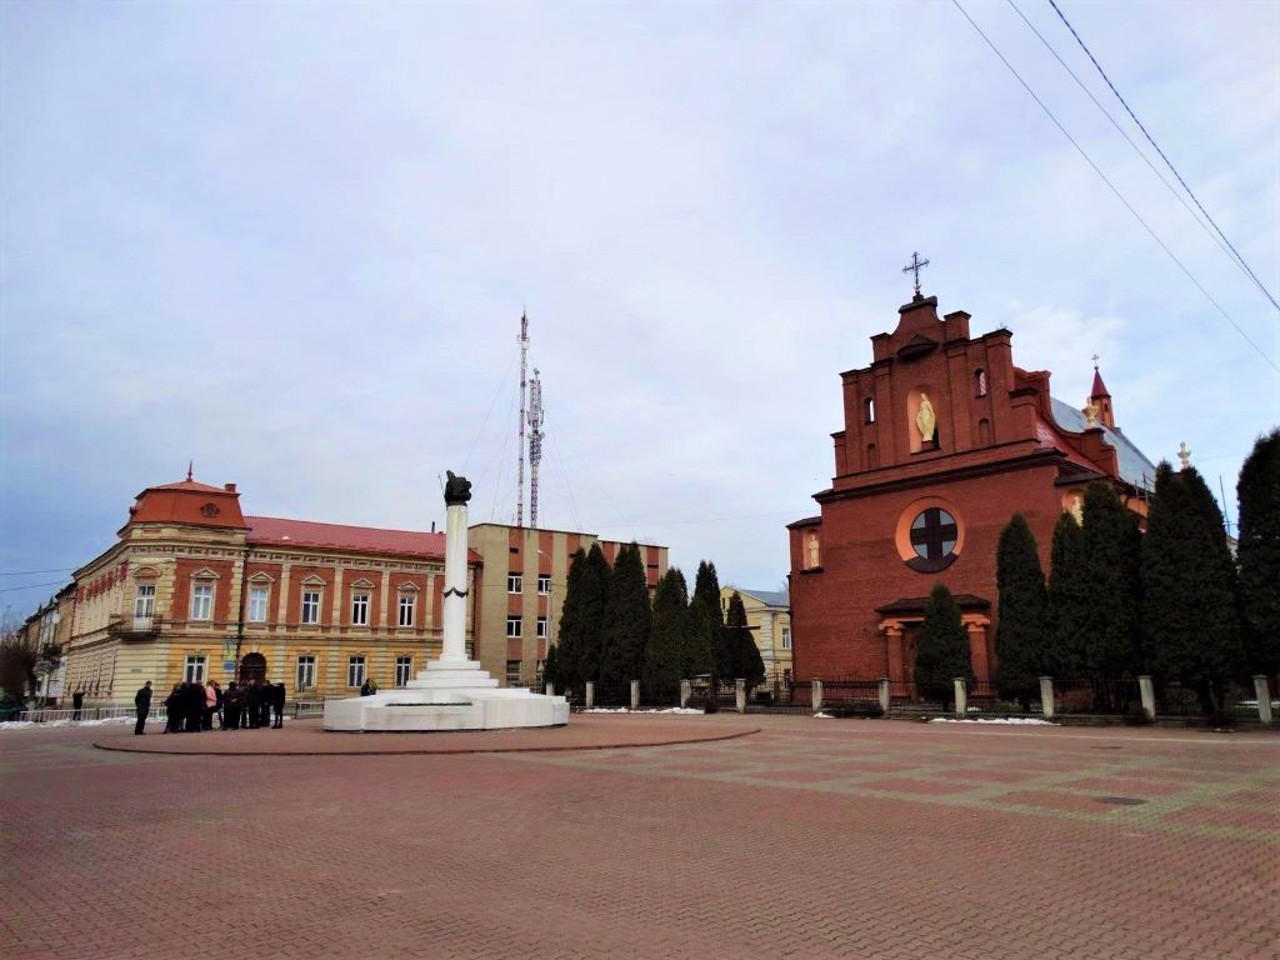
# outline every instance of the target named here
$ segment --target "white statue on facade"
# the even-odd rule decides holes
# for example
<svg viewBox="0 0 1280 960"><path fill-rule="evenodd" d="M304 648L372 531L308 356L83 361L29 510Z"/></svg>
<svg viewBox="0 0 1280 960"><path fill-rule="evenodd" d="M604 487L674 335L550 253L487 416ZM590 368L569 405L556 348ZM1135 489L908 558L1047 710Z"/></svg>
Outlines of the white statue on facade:
<svg viewBox="0 0 1280 960"><path fill-rule="evenodd" d="M924 444L933 444L935 437L936 415L927 394L921 392L919 405L916 416L916 425Z"/></svg>

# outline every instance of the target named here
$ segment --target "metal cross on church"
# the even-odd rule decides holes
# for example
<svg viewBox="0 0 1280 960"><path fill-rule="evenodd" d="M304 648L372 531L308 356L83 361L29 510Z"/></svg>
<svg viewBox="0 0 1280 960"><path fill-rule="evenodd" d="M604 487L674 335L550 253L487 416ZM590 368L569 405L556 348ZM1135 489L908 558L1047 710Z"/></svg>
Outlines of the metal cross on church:
<svg viewBox="0 0 1280 960"><path fill-rule="evenodd" d="M903 273L914 272L914 293L916 297L921 297L921 291L919 273L922 268L929 265L929 259L920 260L917 252L913 252L913 258L911 263L902 269Z"/></svg>
<svg viewBox="0 0 1280 960"><path fill-rule="evenodd" d="M954 548L958 533L958 529L953 517L948 513L938 508L928 508L915 518L910 530L910 541L920 557L932 561L940 561L949 555Z"/></svg>

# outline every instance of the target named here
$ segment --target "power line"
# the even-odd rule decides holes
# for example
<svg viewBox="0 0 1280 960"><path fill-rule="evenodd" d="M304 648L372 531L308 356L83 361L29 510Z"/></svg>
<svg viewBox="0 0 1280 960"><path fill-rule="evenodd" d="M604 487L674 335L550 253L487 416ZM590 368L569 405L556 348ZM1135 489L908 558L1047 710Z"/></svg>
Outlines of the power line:
<svg viewBox="0 0 1280 960"><path fill-rule="evenodd" d="M1280 311L1280 305L1257 277L1242 256L1231 243L1202 205L1189 186L1166 155L1154 140L1120 93L1077 32L1054 1L1047 0L1071 33L1116 97L1134 122L1174 175L1198 208L1232 252L1240 265L1268 300Z"/></svg>
<svg viewBox="0 0 1280 960"><path fill-rule="evenodd" d="M1156 233L1066 129L1063 125L1000 51L993 42L968 14L957 0L952 0L953 4L961 13L1028 93L1126 208L1172 260L1237 332L1259 355L1267 364L1280 373L1280 366L1252 340L1244 330L1226 311Z"/></svg>
<svg viewBox="0 0 1280 960"><path fill-rule="evenodd" d="M47 586L61 585L67 582L64 580L60 580L19 586L0 588L0 593L41 588Z"/></svg>
<svg viewBox="0 0 1280 960"><path fill-rule="evenodd" d="M60 572L68 572L73 571L78 568L51 568L51 569L9 572L0 572L0 576L21 576Z"/></svg>
<svg viewBox="0 0 1280 960"><path fill-rule="evenodd" d="M1013 0L1005 0L1048 50L1122 137L1127 141L1134 151L1209 237L1245 275L1249 277L1248 267L1235 256L1228 244L1211 230L1191 206L1181 192L1176 189L1152 162L1145 152L1137 145L1127 132L1101 103L1043 35L1037 29Z"/></svg>

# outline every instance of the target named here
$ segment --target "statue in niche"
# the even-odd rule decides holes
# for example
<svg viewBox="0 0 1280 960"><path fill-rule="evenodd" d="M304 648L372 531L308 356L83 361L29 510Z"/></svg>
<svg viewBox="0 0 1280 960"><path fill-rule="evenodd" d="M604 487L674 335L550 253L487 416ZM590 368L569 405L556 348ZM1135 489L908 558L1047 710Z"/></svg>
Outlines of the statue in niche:
<svg viewBox="0 0 1280 960"><path fill-rule="evenodd" d="M1099 413L1100 407L1091 401L1082 409L1086 423L1086 429L1094 429L1100 427Z"/></svg>
<svg viewBox="0 0 1280 960"><path fill-rule="evenodd" d="M1070 496L1067 511L1073 518L1078 526L1083 526L1084 522L1083 507L1083 501L1080 494L1073 492Z"/></svg>
<svg viewBox="0 0 1280 960"><path fill-rule="evenodd" d="M923 445L932 445L935 441L936 416L932 405L926 393L921 393L919 405L915 420Z"/></svg>
<svg viewBox="0 0 1280 960"><path fill-rule="evenodd" d="M819 539L816 533L810 532L808 540L808 567L812 569L820 566Z"/></svg>

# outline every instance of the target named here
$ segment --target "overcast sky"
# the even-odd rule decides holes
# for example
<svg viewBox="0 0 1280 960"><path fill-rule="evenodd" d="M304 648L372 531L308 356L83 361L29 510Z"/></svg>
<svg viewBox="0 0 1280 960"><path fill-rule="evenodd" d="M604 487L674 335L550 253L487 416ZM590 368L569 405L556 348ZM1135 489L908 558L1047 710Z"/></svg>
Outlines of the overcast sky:
<svg viewBox="0 0 1280 960"><path fill-rule="evenodd" d="M1048 2L960 2L994 44L1227 316L1196 288L1046 115L953 3L22 3L0 3L0 398L0 605L25 616L74 568L110 546L138 491L182 478L191 459L198 481L239 484L245 513L422 530L444 517L439 477L450 468L474 481L471 521L514 519L519 315L526 308L547 411L540 524L664 544L686 573L712 558L724 582L777 590L788 572L785 523L812 514L834 471L830 433L842 427L839 372L870 364L870 336L893 328L912 287L900 271L916 249L931 261L921 281L943 312L970 311L973 335L1008 326L1019 367L1052 370L1054 395L1081 406L1097 352L1121 428L1154 460L1171 458L1184 440L1235 518L1235 477L1256 436L1280 422L1280 327L1275 310L1126 143L1019 16L1019 9L1118 120L1125 115ZM1058 4L1202 203L1274 296L1280 296L1280 3L1062 3Z"/></svg>

